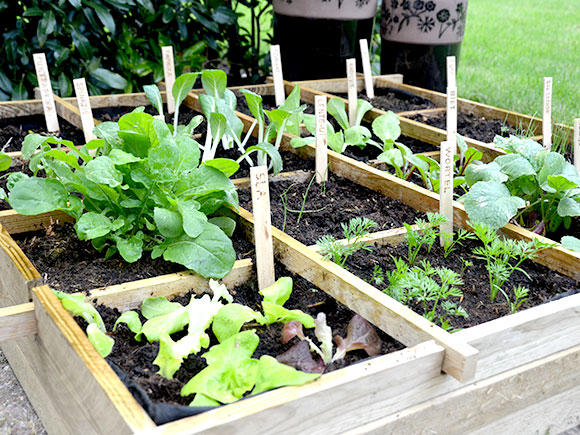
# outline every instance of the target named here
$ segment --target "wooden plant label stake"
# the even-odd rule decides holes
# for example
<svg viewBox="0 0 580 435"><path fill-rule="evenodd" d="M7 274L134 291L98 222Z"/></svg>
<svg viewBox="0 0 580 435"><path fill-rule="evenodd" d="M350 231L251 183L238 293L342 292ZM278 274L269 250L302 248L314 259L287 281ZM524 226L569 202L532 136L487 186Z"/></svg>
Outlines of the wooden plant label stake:
<svg viewBox="0 0 580 435"><path fill-rule="evenodd" d="M544 80L543 105L543 119L542 126L543 144L545 149L551 150L552 142L551 114L552 112L552 77L545 77Z"/></svg>
<svg viewBox="0 0 580 435"><path fill-rule="evenodd" d="M447 141L450 142L455 151L457 147L457 141L456 137L457 131L457 95L456 72L456 60L455 56L448 56L446 59L447 85Z"/></svg>
<svg viewBox="0 0 580 435"><path fill-rule="evenodd" d="M356 120L357 106L357 95L358 93L357 88L356 65L356 59L347 59L346 63L347 65L347 73L348 95L348 102L349 108L348 113L350 126L354 126Z"/></svg>
<svg viewBox="0 0 580 435"><path fill-rule="evenodd" d="M447 116L446 120L447 132L447 140L452 148L456 153L457 145L457 119L458 115L457 100L457 87L447 87Z"/></svg>
<svg viewBox="0 0 580 435"><path fill-rule="evenodd" d="M371 67L368 43L366 39L362 39L359 41L360 47L361 57L367 97L371 99L375 98L372 74Z"/></svg>
<svg viewBox="0 0 580 435"><path fill-rule="evenodd" d="M441 142L440 171L440 213L447 218L447 222L441 225L440 229L441 233L449 234L453 235L453 190L454 162L455 148L453 144L448 141ZM441 235L440 240L441 246L444 246L445 238Z"/></svg>
<svg viewBox="0 0 580 435"><path fill-rule="evenodd" d="M327 97L323 95L321 96L315 96L316 131L316 151L315 158L316 182L320 184L328 180L328 158L327 135Z"/></svg>
<svg viewBox="0 0 580 435"><path fill-rule="evenodd" d="M269 190L268 177L268 170L266 166L255 166L250 168L251 188L254 222L254 230L257 276L258 274L258 285L260 290L268 287L275 282L274 262L272 238Z"/></svg>
<svg viewBox="0 0 580 435"><path fill-rule="evenodd" d="M56 109L52 87L48 68L46 58L44 53L34 53L33 58L40 91L47 128L47 132L56 132L60 131Z"/></svg>
<svg viewBox="0 0 580 435"><path fill-rule="evenodd" d="M282 69L282 65L280 49L280 45L271 45L270 48L271 63L274 82L275 94L275 100L278 107L285 103L285 93L283 76Z"/></svg>
<svg viewBox="0 0 580 435"><path fill-rule="evenodd" d="M88 92L85 79L83 77L78 79L74 79L73 82L82 124L84 134L85 142L86 143L97 138L93 131L95 126Z"/></svg>
<svg viewBox="0 0 580 435"><path fill-rule="evenodd" d="M447 87L455 87L457 86L456 77L456 60L455 56L448 56L446 59L447 81Z"/></svg>
<svg viewBox="0 0 580 435"><path fill-rule="evenodd" d="M173 96L172 91L175 81L175 68L173 48L172 46L162 46L162 56L165 82L166 90L167 110L169 114L173 114L175 111L175 100Z"/></svg>
<svg viewBox="0 0 580 435"><path fill-rule="evenodd" d="M580 175L580 118L576 118L574 121L574 146L573 150L574 156L574 165Z"/></svg>

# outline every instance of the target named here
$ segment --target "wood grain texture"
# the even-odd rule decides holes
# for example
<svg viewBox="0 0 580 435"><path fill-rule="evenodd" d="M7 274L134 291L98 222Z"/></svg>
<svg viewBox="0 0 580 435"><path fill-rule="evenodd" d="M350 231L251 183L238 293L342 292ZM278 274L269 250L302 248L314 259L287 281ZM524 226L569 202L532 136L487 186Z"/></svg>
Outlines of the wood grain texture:
<svg viewBox="0 0 580 435"><path fill-rule="evenodd" d="M580 345L497 375L420 404L350 432L351 434L415 433L475 434L506 433L549 433L556 428L558 432L574 426L578 421L580 413L580 403L573 400L580 396L580 376L578 369L580 362ZM571 416L566 420L562 421L563 414Z"/></svg>
<svg viewBox="0 0 580 435"><path fill-rule="evenodd" d="M39 349L57 368L52 372L42 372L45 386L51 393L51 399L59 405L60 412L63 417L63 425L73 433L129 434L153 428L154 424L106 362L89 342L85 334L62 306L60 302L46 285L34 289L34 297L35 311L38 323L38 333Z"/></svg>
<svg viewBox="0 0 580 435"><path fill-rule="evenodd" d="M461 381L467 381L474 377L477 360L477 350L461 341L424 318L336 264L325 260L318 254L310 250L304 245L272 226L275 255L288 269L302 276L339 301L350 308L394 338L408 346L413 346L419 343L433 339L447 350L442 369ZM253 216L247 211L240 208L239 215L245 228L251 232L253 228Z"/></svg>
<svg viewBox="0 0 580 435"><path fill-rule="evenodd" d="M38 114L43 114L42 100L36 99L37 100L14 101L0 101L0 119L13 118L22 116L26 116Z"/></svg>
<svg viewBox="0 0 580 435"><path fill-rule="evenodd" d="M0 212L0 223L9 234L17 234L25 232L36 231L46 228L55 223L73 222L74 220L71 216L59 211L40 214L32 216L24 215L19 214L13 210L4 210Z"/></svg>
<svg viewBox="0 0 580 435"><path fill-rule="evenodd" d="M74 126L81 130L83 129L82 123L82 119L78 107L70 103L55 95L54 94L54 98L56 106L56 110L59 116L67 121Z"/></svg>
<svg viewBox="0 0 580 435"><path fill-rule="evenodd" d="M27 303L4 308L0 308L0 342L17 339L18 338L33 335L37 332L36 318L34 312L34 307L33 303Z"/></svg>

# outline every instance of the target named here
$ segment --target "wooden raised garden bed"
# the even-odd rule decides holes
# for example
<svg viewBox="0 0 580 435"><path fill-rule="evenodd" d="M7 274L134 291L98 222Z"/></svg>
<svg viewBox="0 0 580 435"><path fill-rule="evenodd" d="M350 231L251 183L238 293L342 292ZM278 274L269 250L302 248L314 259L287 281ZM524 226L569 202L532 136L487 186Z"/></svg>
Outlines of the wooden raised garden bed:
<svg viewBox="0 0 580 435"><path fill-rule="evenodd" d="M529 428L566 428L576 424L580 411L574 399L580 394L576 372L580 351L580 295L571 296L450 335L379 291L282 232L273 228L275 255L282 264L355 311L408 348L333 372L308 385L280 389L157 427L90 344L85 335L43 282L40 274L23 255L9 234L33 230L65 215L53 214L37 217L22 217L9 210L0 215L0 222L5 227L0 235L0 307L0 334L3 349L49 431L57 433L131 433L144 430L153 433L255 433L258 427L265 432L295 433L312 432L336 433L351 430L356 433L425 430L486 432L498 426L502 430L519 430L524 419ZM439 196L351 158L329 151L329 171L423 212L438 210ZM152 295L174 295L194 287L205 288L205 280L188 273L178 273L91 291L90 299L125 310L135 307L145 297ZM537 262L579 281L579 255L558 247L541 252ZM412 121L401 121L403 133L437 145L445 135ZM229 288L248 279L252 262L243 259L224 281ZM405 231L397 229L372 235L371 240L380 244L399 244ZM294 150L290 145L291 135L283 135L282 148L303 157L314 157L314 146ZM510 224L501 230L508 237L529 240L537 236ZM454 203L455 225L468 229L463 204ZM239 215L241 225L252 233L252 215L241 208ZM312 103L317 91L302 87L303 100ZM184 103L196 111L200 106L193 93ZM569 418L554 425L556 408ZM323 90L338 89L344 81L335 81ZM254 121L248 116L240 115L246 128ZM273 93L271 85L253 89ZM294 85L287 83L287 93ZM32 291L33 303L28 302Z"/></svg>

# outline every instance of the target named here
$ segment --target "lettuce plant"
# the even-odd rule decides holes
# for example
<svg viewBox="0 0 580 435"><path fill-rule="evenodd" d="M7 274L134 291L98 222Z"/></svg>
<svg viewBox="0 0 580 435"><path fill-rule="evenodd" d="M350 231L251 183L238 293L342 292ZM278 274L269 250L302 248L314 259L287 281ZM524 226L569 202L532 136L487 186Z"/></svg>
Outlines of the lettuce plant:
<svg viewBox="0 0 580 435"><path fill-rule="evenodd" d="M224 277L236 262L232 243L225 231L230 232L233 224L220 214L223 207L239 207L235 187L228 177L237 162L230 161L229 169L221 161L218 166L211 161L200 164L200 151L197 142L192 139L192 132L201 121L201 117L194 118L189 125L172 129L162 121L142 112L142 108L120 117L118 123L107 122L95 127L95 133L100 138L78 148L70 142L37 135L28 135L23 144L22 153L35 175L42 168L46 173L46 179L15 172L9 176L7 202L20 214L31 215L60 210L74 217L76 232L80 240L91 240L97 251L106 250L106 258L118 253L128 262L137 261L145 251L150 251L152 258L160 257L180 264L206 277ZM63 146L71 150L65 153Z"/></svg>
<svg viewBox="0 0 580 435"><path fill-rule="evenodd" d="M580 216L580 178L576 169L561 154L545 150L542 145L530 139L511 136L508 138L496 137L494 145L505 150L509 153L498 157L492 162L487 164L481 163L470 165L466 171L466 181L470 188L469 192L462 197L471 222L498 229L511 221L540 234L556 231L562 224L569 229L572 217Z"/></svg>

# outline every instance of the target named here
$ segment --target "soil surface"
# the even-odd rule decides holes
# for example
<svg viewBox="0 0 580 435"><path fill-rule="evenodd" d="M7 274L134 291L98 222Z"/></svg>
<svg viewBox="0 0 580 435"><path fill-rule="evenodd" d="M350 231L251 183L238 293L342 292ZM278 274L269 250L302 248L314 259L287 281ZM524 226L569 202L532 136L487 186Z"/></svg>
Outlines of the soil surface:
<svg viewBox="0 0 580 435"><path fill-rule="evenodd" d="M302 183L296 183L292 181L281 181L270 184L270 200L272 216L272 225L307 245L315 244L317 240L325 234L329 234L339 239L345 238L340 223L347 223L351 218L366 217L375 221L379 225L372 231L377 231L393 228L401 227L403 222L412 222L423 215L401 202L361 186L331 173L324 189L313 181L308 190L309 181ZM249 189L238 190L241 206L251 211L251 194ZM303 196L307 193L303 215L299 218L299 212L302 208ZM284 226L285 216L283 202L284 195L287 201L286 221Z"/></svg>
<svg viewBox="0 0 580 435"><path fill-rule="evenodd" d="M11 152L20 151L25 137L30 133L36 133L50 136L46 129L46 123L44 115L31 115L13 118L0 119L0 146L2 151L7 152ZM83 132L59 116L58 120L61 130L58 134L54 134L54 136L71 141L75 144L84 144L84 136Z"/></svg>
<svg viewBox="0 0 580 435"><path fill-rule="evenodd" d="M394 112L402 112L429 109L437 107L429 100L408 92L392 88L377 88L374 89L375 93L375 98L371 99L367 96L366 91L362 91L358 93L358 98L363 99L370 102L374 108L387 111L390 110ZM336 93L335 95L347 99L349 94L341 93Z"/></svg>
<svg viewBox="0 0 580 435"><path fill-rule="evenodd" d="M507 137L511 134L517 134L516 130L502 121L497 119L490 119L479 117L472 113L459 112L457 123L458 133L463 136L481 141L485 143L493 143L494 139L496 135ZM428 124L435 127L446 130L446 114L432 115L427 115L417 114L409 117L410 119Z"/></svg>
<svg viewBox="0 0 580 435"><path fill-rule="evenodd" d="M119 367L148 394L153 401L160 401L172 404L188 405L194 396L181 397L180 390L191 378L206 366L202 351L199 355L190 355L184 362L172 381L157 375L158 367L152 364L158 352L158 343L138 342L134 340L134 335L122 324L115 332L110 334L115 340L113 351L107 359ZM299 309L315 317L320 312L327 313L327 323L332 328L333 336L340 335L346 337L346 328L354 313L322 291L315 288L311 283L300 277L291 273L282 266L276 265L276 277L292 276L294 283L292 296L284 306L289 309ZM264 326L253 324L243 329L255 329L260 339L260 343L253 357L258 358L263 355L277 356L292 347L299 339L295 338L285 345L280 344L280 336L283 324ZM252 279L231 291L234 301L261 312L261 297L258 293L256 278ZM330 372L369 357L363 349L347 353L345 359L328 365L325 371ZM401 349L405 347L376 328L375 329L382 341L381 355ZM112 331L114 324L120 313L115 309L99 306L98 309L105 322L108 331ZM185 306L189 303L192 293L191 292L172 300ZM210 346L218 343L209 329L211 340ZM315 340L313 332L305 329L305 333ZM182 336L184 332L173 335L176 340ZM83 319L77 319L81 326L85 325Z"/></svg>
<svg viewBox="0 0 580 435"><path fill-rule="evenodd" d="M62 225L54 225L45 231L15 235L14 238L48 285L55 289L69 293L80 291L86 291L97 288L153 277L185 270L183 266L160 259L152 260L149 253L145 252L140 260L134 263L127 263L118 254L105 261L104 254L97 251L90 242L78 240L72 223L66 223ZM241 235L241 231L237 231L232 238L238 259L247 258L253 254L254 247Z"/></svg>
<svg viewBox="0 0 580 435"><path fill-rule="evenodd" d="M445 267L453 270L461 275L464 285L458 287L463 291L464 298L451 298L451 302L457 302L467 311L469 318L451 316L453 328L467 328L509 314L508 305L504 296L499 291L494 302L490 302L490 287L487 269L485 267L486 262L475 257L471 250L477 246L481 246L481 242L474 240L466 240L463 245L449 255L446 260L443 256L443 251L436 242L429 255L426 247L422 247L414 265L419 265L422 260L430 261L432 267ZM529 274L530 280L522 272L514 272L503 288L513 301L513 287L521 285L530 289L528 301L522 304L520 310L547 302L561 293L578 291L579 285L576 281L531 261L525 261L521 267ZM394 258L400 257L407 261L408 255L408 245L404 243L395 247L386 246L373 248L372 252L360 251L351 256L347 261L346 266L353 273L368 281L372 278L375 265L381 266L385 273L385 282L377 287L382 290L388 287L387 271L395 269ZM422 304L409 306L419 314L423 314ZM463 260L471 261L473 265L462 270Z"/></svg>

